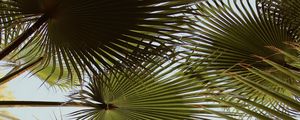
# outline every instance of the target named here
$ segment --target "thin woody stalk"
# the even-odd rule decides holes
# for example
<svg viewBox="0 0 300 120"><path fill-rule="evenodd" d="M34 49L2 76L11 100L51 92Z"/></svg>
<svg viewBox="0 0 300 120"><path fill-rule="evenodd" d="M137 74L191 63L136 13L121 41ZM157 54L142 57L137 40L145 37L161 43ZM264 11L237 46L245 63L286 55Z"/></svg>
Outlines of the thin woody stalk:
<svg viewBox="0 0 300 120"><path fill-rule="evenodd" d="M40 101L0 101L0 107L32 107L96 107L104 109L106 109L104 110L119 108L111 104L101 104L97 103L89 104L77 102L58 102Z"/></svg>
<svg viewBox="0 0 300 120"><path fill-rule="evenodd" d="M79 103L75 102L56 102L40 101L0 101L0 107L91 107L86 104Z"/></svg>

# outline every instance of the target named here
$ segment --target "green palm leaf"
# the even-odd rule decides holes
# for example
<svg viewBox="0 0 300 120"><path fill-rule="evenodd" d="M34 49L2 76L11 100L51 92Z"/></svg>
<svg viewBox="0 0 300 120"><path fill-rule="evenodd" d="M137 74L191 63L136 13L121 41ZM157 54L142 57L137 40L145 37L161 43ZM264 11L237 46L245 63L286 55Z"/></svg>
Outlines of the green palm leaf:
<svg viewBox="0 0 300 120"><path fill-rule="evenodd" d="M259 69L277 74L272 65L261 61L261 58L257 57L258 56L268 59L283 66L290 66L285 60L285 56L277 53L268 46L272 46L284 50L290 49L290 47L283 42L293 41L294 40L283 26L280 26L266 15L267 14L259 15L259 8L247 1L215 0L211 2L200 3L198 6L199 13L206 16L194 18L200 22L192 26L198 34L193 40L190 46L185 46L192 51L186 54L193 56L194 62L192 66L205 66L206 72L198 72L197 68L193 68L195 73L197 73L201 75L200 81L211 86L219 87L223 91L230 91L233 93L262 101L263 103L273 105L278 103L271 100L258 90L239 80L231 77L231 74L237 74L263 86L268 87L277 92L284 92L284 90L280 89L269 82L248 71L245 67L252 66ZM199 64L199 59L205 62ZM283 77L284 75L280 74L278 75ZM288 81L287 77L284 81Z"/></svg>
<svg viewBox="0 0 300 120"><path fill-rule="evenodd" d="M226 109L221 109L225 112L230 113L236 113L234 114L228 114L226 115L218 113L221 111L207 110L212 113L218 115L223 118L230 119L236 118L237 119L255 118L262 119L295 119L299 113L300 104L299 99L299 91L300 91L297 77L299 76L297 72L288 68L283 67L271 61L265 59L264 61L274 67L274 72L265 71L254 67L250 66L243 68L247 71L251 73L251 76L243 76L233 73L229 74L225 74L226 78L231 78L229 79L225 79L216 75L214 76L208 72L202 72L196 68L192 68L191 76L198 79L201 83L205 84L206 89L204 91L216 93L214 92L219 91L218 94L213 94L209 97L215 96L214 100L218 101L221 105L227 105ZM192 64L192 66L196 66L196 64ZM210 77L202 77L204 76L212 76Z"/></svg>
<svg viewBox="0 0 300 120"><path fill-rule="evenodd" d="M235 74L227 76L233 77L234 79L242 82L246 85L252 87L255 91L256 97L249 97L249 94L240 94L243 92L241 89L239 94L236 94L236 92L228 92L218 97L222 100L216 100L223 104L225 104L234 107L231 110L239 109L238 110L240 114L241 111L245 113L247 117L255 117L261 119L284 119L292 120L296 119L299 114L300 103L298 97L299 99L299 93L300 91L298 81L297 81L299 76L297 72L288 68L284 67L269 60L265 59L263 61L273 66L277 70L276 74L261 70L256 68L252 66L245 68L255 76L259 78L269 84L269 86L260 82L256 82L255 80L248 77L243 77L239 75ZM285 81L283 80L289 78L289 81ZM283 79L282 76L284 74L286 75ZM231 88L236 89L236 86ZM241 116L238 117L241 118Z"/></svg>
<svg viewBox="0 0 300 120"><path fill-rule="evenodd" d="M269 20L267 15L259 15L259 10L255 5L251 5L250 1L246 0L237 1L223 0L212 0L215 2L208 2L202 3L198 5L199 13L204 15L207 17L198 17L194 18L200 23L192 26L199 35L194 38L191 46L188 46L188 48L192 49L197 56L209 56L218 50L221 55L210 65L212 69L227 69L237 64L242 62L248 64L252 64L255 66L262 68L269 68L265 63L260 63L258 58L252 56L256 55L268 58L280 64L285 64L284 58L280 55L276 55L273 51L266 47L269 46L273 46L284 50L289 48L283 42L293 41L293 37L288 33L284 26L280 26L276 24L273 20ZM232 70L236 69L241 68L237 66L232 68ZM216 57L215 55L210 57Z"/></svg>
<svg viewBox="0 0 300 120"><path fill-rule="evenodd" d="M70 0L45 0L38 2L31 0L0 0L0 26L3 38L0 40L8 43L12 42L9 46L1 52L2 57L9 53L21 44L20 49L31 47L27 55L30 57L44 56L46 59L41 68L51 65L67 69L69 74L75 72L80 79L83 79L83 71L87 71L87 75L92 76L91 73L97 73L113 66L137 66L142 61L148 59L147 55L161 55L166 52L172 50L168 43L177 43L179 39L175 34L189 32L181 26L188 23L183 13L189 14L191 10L186 9L194 0L153 1L139 0L129 0L123 1L111 0L107 1L89 0L80 0L75 2Z"/></svg>
<svg viewBox="0 0 300 120"><path fill-rule="evenodd" d="M71 116L76 116L77 119L119 120L136 119L144 120L149 119L154 119L156 120L161 119L165 120L184 119L202 119L214 117L212 114L204 109L210 109L226 107L226 106L215 104L209 97L205 97L213 93L201 92L196 92L206 88L194 79L187 76L183 75L185 70L181 71L179 66L175 64L177 62L166 63L166 61L162 59L155 59L158 63L154 64L146 63L143 64L147 69L136 69L135 73L131 72L127 72L125 73L117 71L110 71L95 77L95 79L90 82L85 89L79 91L70 97L75 101L80 101L90 105L93 109L85 109L71 113ZM101 106L94 105L96 103L101 104Z"/></svg>
<svg viewBox="0 0 300 120"><path fill-rule="evenodd" d="M278 92L282 90L276 87L272 87L273 85L248 71L244 68L248 66L252 66L262 70L271 72L275 71L271 74L278 74L272 65L261 61L261 57L266 58L274 62L283 66L293 68L285 59L286 57L273 51L269 46L275 47L284 51L291 50L290 46L285 44L284 42L294 41L293 37L284 26L280 26L273 20L268 18L267 14L260 15L259 8L252 4L247 0L236 1L224 0L215 0L212 2L207 2L198 4L199 13L205 15L204 17L199 17L195 18L201 23L192 26L199 35L194 38L192 44L196 46L192 46L192 45L185 47L192 50L193 52L187 54L197 57L194 59L203 59L205 64L199 64L195 62L195 66L206 66L206 73L199 73L206 76L207 81L217 85L220 84L224 84L228 85L223 90L229 90L233 87L237 89L231 92L236 92L240 95L247 95L247 97L265 99L257 90L236 79L227 76L230 74L237 74L251 80L264 86L267 86ZM284 80L288 82L288 78Z"/></svg>
<svg viewBox="0 0 300 120"><path fill-rule="evenodd" d="M235 111L239 114L237 116L225 115L216 113L222 117L242 119L246 117L254 117L260 119L272 119L277 118L292 119L298 112L299 105L298 96L298 84L296 84L298 79L297 71L300 71L296 63L298 63L298 52L286 43L296 42L297 35L289 25L278 21L277 17L272 17L272 12L259 6L258 1L244 0L211 0L213 1L200 3L198 6L198 13L205 16L195 16L193 20L199 22L191 26L198 35L191 39L194 41L184 47L190 50L187 54L191 56L193 77L197 78L203 85L210 86L210 90L220 90L220 95L216 96L216 101L233 107L225 111ZM205 70L198 70L199 67L205 67ZM200 64L199 61L205 61Z"/></svg>

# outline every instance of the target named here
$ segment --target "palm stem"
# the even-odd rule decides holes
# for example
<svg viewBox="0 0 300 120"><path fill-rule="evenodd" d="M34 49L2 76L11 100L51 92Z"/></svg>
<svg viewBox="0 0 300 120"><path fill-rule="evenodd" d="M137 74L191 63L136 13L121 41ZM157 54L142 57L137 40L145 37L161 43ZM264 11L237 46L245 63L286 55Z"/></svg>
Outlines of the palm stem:
<svg viewBox="0 0 300 120"><path fill-rule="evenodd" d="M41 101L0 101L0 107L91 107L86 104L75 102L57 102Z"/></svg>
<svg viewBox="0 0 300 120"><path fill-rule="evenodd" d="M11 43L5 48L0 52L0 60L1 60L14 50L18 47L30 36L44 24L49 18L50 17L46 14L45 14L41 16L30 28L25 31L19 36Z"/></svg>
<svg viewBox="0 0 300 120"><path fill-rule="evenodd" d="M93 105L84 103L76 102L58 102L40 101L0 101L0 107L96 107L107 110L110 109L112 109L119 108L111 104L97 104L95 103L91 104Z"/></svg>

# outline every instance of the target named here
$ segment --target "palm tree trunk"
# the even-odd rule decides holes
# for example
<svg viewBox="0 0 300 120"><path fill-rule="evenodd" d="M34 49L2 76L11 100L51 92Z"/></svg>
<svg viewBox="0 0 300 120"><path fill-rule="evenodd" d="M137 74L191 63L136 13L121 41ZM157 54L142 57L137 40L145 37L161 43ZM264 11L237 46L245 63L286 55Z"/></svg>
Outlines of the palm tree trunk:
<svg viewBox="0 0 300 120"><path fill-rule="evenodd" d="M25 31L19 36L11 43L5 48L0 52L0 60L1 60L10 53L18 47L30 36L44 24L49 18L50 17L46 14L45 14L41 16L30 28Z"/></svg>
<svg viewBox="0 0 300 120"><path fill-rule="evenodd" d="M88 105L83 103L71 102L57 102L41 101L0 101L0 107L92 107Z"/></svg>

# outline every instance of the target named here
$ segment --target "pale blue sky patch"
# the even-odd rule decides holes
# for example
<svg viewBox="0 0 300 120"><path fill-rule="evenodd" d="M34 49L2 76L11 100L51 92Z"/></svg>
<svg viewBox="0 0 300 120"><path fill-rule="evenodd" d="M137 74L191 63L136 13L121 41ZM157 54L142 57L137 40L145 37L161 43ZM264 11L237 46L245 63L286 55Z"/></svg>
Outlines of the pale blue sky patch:
<svg viewBox="0 0 300 120"><path fill-rule="evenodd" d="M28 101L61 101L63 102L68 100L67 96L70 92L64 92L59 90L49 89L44 86L41 86L42 82L42 81L37 78L38 77L33 76L29 78L27 74L29 73L25 73L8 83L8 85L7 90L13 92L16 99L16 100L21 101L21 100ZM62 120L67 120L70 118L67 118L66 114L73 112L81 108L63 107L53 107L33 108L29 108L25 107L27 108L5 108L5 109L9 111L13 114L18 118L22 120L56 120L55 116L56 116L58 120L61 120L61 113L64 119ZM2 111L4 108L1 108Z"/></svg>

